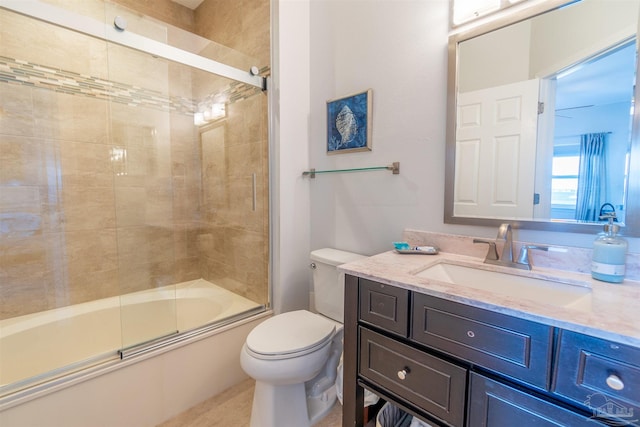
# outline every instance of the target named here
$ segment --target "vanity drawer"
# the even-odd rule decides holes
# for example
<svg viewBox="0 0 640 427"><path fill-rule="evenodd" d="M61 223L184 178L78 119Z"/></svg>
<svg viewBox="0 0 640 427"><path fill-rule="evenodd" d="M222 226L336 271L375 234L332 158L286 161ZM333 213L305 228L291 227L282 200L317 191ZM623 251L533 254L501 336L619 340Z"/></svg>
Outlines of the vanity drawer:
<svg viewBox="0 0 640 427"><path fill-rule="evenodd" d="M471 363L527 383L548 391L550 380L550 368L553 333L552 327L506 315L448 301L422 294L413 294L413 319L411 331L411 339Z"/></svg>
<svg viewBox="0 0 640 427"><path fill-rule="evenodd" d="M576 413L550 402L529 394L476 373L471 373L470 378L469 409L467 427L555 427L560 426L583 427L591 427L604 426L590 417Z"/></svg>
<svg viewBox="0 0 640 427"><path fill-rule="evenodd" d="M598 412L604 416L610 415L640 427L640 349L609 341L564 330L560 334L553 392L571 400L590 411Z"/></svg>
<svg viewBox="0 0 640 427"><path fill-rule="evenodd" d="M406 337L408 332L408 321L409 291L398 287L387 285L361 278L359 281L359 319L369 324Z"/></svg>
<svg viewBox="0 0 640 427"><path fill-rule="evenodd" d="M361 354L360 352L359 374L371 382L390 391L413 405L422 409L452 426L463 426L466 382L466 369L432 356L365 328L359 327Z"/></svg>

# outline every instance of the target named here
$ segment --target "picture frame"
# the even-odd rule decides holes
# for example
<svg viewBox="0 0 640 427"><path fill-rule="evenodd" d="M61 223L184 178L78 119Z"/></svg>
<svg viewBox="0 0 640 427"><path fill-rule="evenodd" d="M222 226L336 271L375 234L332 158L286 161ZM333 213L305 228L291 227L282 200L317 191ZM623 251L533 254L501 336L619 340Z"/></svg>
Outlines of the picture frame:
<svg viewBox="0 0 640 427"><path fill-rule="evenodd" d="M333 154L366 151L371 151L372 143L372 88L365 91L339 98L327 101L327 154L331 155Z"/></svg>

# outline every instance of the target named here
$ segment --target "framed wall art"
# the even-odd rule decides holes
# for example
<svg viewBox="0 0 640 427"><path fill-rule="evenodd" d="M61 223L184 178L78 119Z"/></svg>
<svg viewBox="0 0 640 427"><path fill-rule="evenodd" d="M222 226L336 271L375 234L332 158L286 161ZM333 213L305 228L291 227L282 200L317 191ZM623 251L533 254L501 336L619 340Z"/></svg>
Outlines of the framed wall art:
<svg viewBox="0 0 640 427"><path fill-rule="evenodd" d="M327 154L333 154L371 150L372 108L372 90L369 89L363 92L336 99L327 101Z"/></svg>

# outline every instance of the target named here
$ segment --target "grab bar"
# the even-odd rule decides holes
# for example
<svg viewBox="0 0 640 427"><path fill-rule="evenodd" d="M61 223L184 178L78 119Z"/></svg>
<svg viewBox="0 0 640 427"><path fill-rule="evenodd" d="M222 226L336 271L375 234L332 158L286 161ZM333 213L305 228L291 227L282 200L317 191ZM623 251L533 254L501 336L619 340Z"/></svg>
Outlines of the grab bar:
<svg viewBox="0 0 640 427"><path fill-rule="evenodd" d="M326 170L318 171L313 168L312 167L309 171L305 171L301 174L304 176L309 175L310 178L315 178L316 174L330 173L353 172L363 171L384 170L391 170L393 174L399 174L400 166L400 162L393 162L392 165L386 166L375 167L357 168L346 169L332 170Z"/></svg>

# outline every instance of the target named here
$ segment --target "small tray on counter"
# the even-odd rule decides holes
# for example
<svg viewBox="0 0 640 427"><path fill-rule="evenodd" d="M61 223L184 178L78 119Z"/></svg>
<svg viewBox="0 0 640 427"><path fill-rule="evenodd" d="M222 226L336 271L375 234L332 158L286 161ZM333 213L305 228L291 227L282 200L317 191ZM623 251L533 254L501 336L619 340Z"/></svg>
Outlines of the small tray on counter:
<svg viewBox="0 0 640 427"><path fill-rule="evenodd" d="M405 245L394 243L395 249L396 252L402 254L411 254L430 255L434 255L438 254L439 250L436 246L413 246Z"/></svg>

